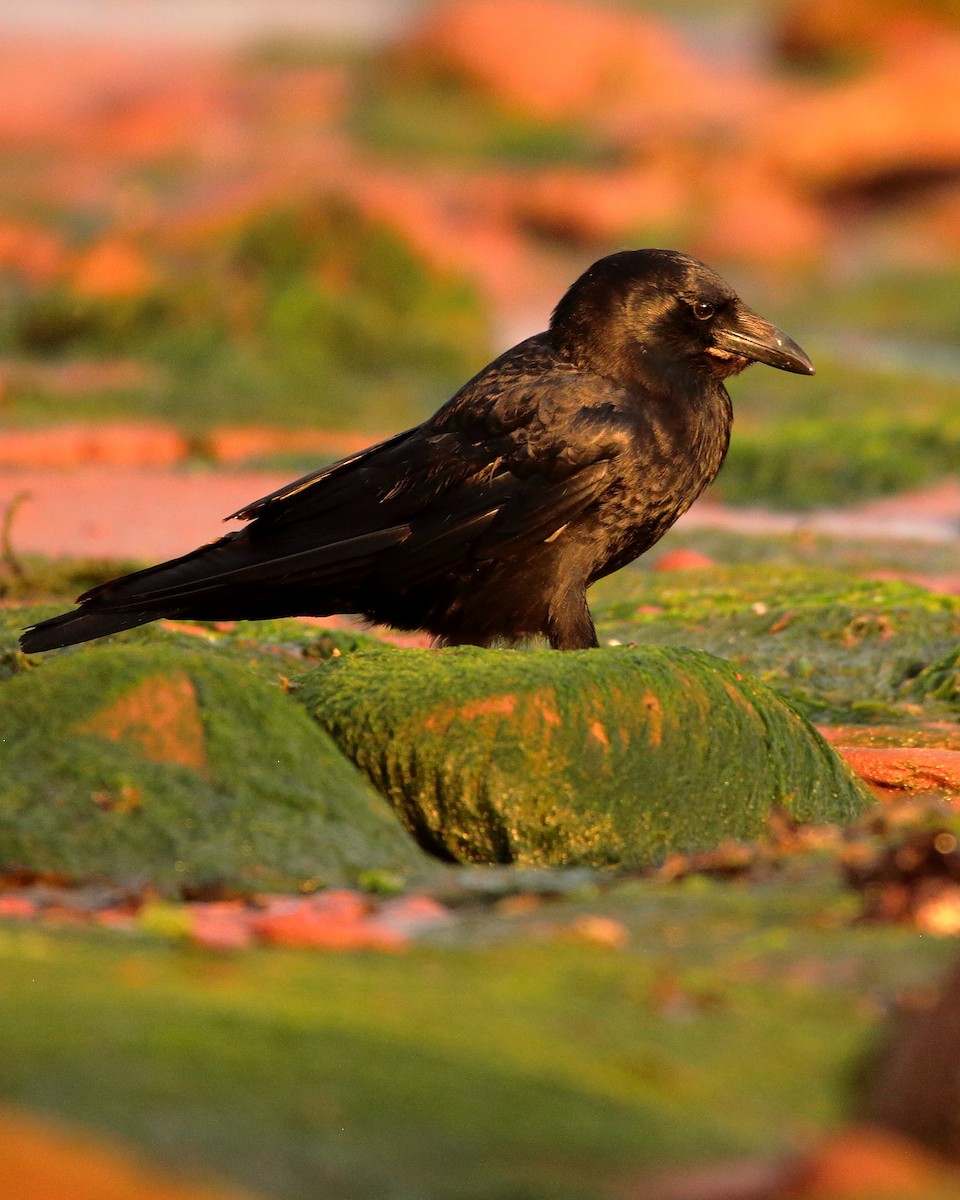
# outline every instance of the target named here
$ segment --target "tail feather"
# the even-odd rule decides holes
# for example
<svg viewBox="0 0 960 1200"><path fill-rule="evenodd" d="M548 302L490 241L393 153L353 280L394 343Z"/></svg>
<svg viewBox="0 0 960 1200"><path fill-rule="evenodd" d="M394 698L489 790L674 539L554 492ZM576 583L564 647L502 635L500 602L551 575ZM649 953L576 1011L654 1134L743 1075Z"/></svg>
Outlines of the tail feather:
<svg viewBox="0 0 960 1200"><path fill-rule="evenodd" d="M410 527L403 525L277 557L258 557L248 544L229 537L179 558L100 585L82 596L77 609L38 623L21 634L20 644L25 653L33 653L63 647L129 629L163 617L207 619L266 616L295 615L306 601L302 585L309 583L311 605L319 594L335 606L322 611L338 611L339 584L347 588L370 575L375 561L384 550L397 547L409 537ZM487 522L493 514L482 515Z"/></svg>
<svg viewBox="0 0 960 1200"><path fill-rule="evenodd" d="M139 626L157 618L157 612L136 612L86 611L78 609L38 623L23 632L20 638L21 649L26 653L37 653L67 646Z"/></svg>

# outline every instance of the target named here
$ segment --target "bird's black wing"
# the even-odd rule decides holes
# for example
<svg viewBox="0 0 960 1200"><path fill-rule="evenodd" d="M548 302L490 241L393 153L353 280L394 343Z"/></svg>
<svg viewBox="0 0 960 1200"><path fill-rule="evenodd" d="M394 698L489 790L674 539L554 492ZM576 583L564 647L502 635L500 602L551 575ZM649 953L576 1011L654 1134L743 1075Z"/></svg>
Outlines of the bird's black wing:
<svg viewBox="0 0 960 1200"><path fill-rule="evenodd" d="M476 559L516 552L518 545L545 541L602 495L622 432L616 412L605 396L603 382L557 362L548 346L536 338L508 353L467 384L431 421L303 478L239 511L251 524L187 555L96 587L81 597L79 610L40 624L23 639L27 650L62 645L163 616L251 616L352 611L357 590L374 585L386 590L409 588Z"/></svg>

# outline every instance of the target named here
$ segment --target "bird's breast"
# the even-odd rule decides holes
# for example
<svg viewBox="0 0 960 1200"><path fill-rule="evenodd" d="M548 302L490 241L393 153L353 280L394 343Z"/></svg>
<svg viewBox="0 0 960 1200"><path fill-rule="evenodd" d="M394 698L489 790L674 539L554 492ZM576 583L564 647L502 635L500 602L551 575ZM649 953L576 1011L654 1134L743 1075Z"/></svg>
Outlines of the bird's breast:
<svg viewBox="0 0 960 1200"><path fill-rule="evenodd" d="M699 410L659 413L655 410L637 422L630 451L618 458L618 470L605 500L597 510L597 567L594 578L608 573L633 560L655 543L715 478L727 453L731 423L729 404L725 392L717 404Z"/></svg>

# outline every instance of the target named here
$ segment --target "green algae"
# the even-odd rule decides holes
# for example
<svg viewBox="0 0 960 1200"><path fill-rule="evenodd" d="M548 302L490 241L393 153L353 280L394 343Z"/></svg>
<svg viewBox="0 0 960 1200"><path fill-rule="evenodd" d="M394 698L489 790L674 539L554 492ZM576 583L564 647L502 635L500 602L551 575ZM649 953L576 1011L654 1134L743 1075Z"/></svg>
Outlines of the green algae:
<svg viewBox="0 0 960 1200"><path fill-rule="evenodd" d="M802 821L847 822L868 802L864 790L809 724L761 684L719 660L695 651L643 647L581 652L457 650L359 653L328 663L303 677L295 695L388 799L423 847L456 861L554 865L638 865L662 858L667 852L703 849L726 839L758 837L775 805Z"/></svg>
<svg viewBox="0 0 960 1200"><path fill-rule="evenodd" d="M915 540L892 531L891 536L875 537L846 534L839 536L819 532L801 522L793 533L767 533L684 523L673 528L664 539L636 565L639 570L649 570L664 555L679 548L695 549L723 566L758 566L853 573L865 578L902 575L948 576L957 569L957 551L953 540L937 541Z"/></svg>
<svg viewBox="0 0 960 1200"><path fill-rule="evenodd" d="M835 355L818 353L802 334L803 322L799 317L783 322L810 350L818 368L813 379L778 379L774 397L768 372L751 371L731 384L736 420L729 454L715 486L715 494L731 504L770 504L778 508L801 509L849 503L935 483L953 474L960 449L960 379L930 377L915 367L858 366L842 362Z"/></svg>
<svg viewBox="0 0 960 1200"><path fill-rule="evenodd" d="M465 83L450 78L386 69L381 67L363 72L349 118L349 131L374 151L405 160L496 163L504 166L534 168L563 163L581 166L611 166L622 156L617 147L586 122L538 120L510 110Z"/></svg>
<svg viewBox="0 0 960 1200"><path fill-rule="evenodd" d="M60 283L0 287L5 310L0 326L0 351L29 358L132 356L156 369L146 383L123 392L92 390L67 401L71 420L129 414L173 420L193 435L223 421L281 422L297 428L320 422L329 427L356 426L358 412L367 428L376 430L421 419L481 365L488 351L488 321L484 302L464 277L432 267L404 238L379 221L367 219L350 200L309 197L295 203L263 207L197 239L162 239L150 248L157 279L143 295L115 297L80 296ZM48 422L54 414L65 415L65 401L34 383L14 386L5 397L6 419ZM70 249L82 252L88 243L73 224Z"/></svg>
<svg viewBox="0 0 960 1200"><path fill-rule="evenodd" d="M87 1127L181 1172L214 1172L271 1200L431 1196L432 1200L604 1200L630 1193L641 1175L675 1164L788 1149L837 1124L848 1109L854 1067L874 1043L894 995L931 986L954 955L949 939L922 939L904 928L852 926L850 901L837 884L809 878L747 889L698 879L679 885L626 883L598 901L566 902L508 921L493 913L472 918L473 945L423 946L398 956L250 951L229 957L134 939L0 925L0 1098ZM631 936L620 952L577 938L576 919L598 916L622 922Z"/></svg>
<svg viewBox="0 0 960 1200"><path fill-rule="evenodd" d="M756 675L812 718L820 721L914 722L919 714L911 682L926 667L955 648L960 630L960 598L933 593L906 582L873 580L844 573L816 569L737 566L655 575L631 569L599 584L591 595L600 641L694 647L717 655Z"/></svg>
<svg viewBox="0 0 960 1200"><path fill-rule="evenodd" d="M350 881L369 869L408 872L419 864L419 854L381 800L301 709L254 670L215 654L156 644L94 647L47 658L41 666L18 670L0 683L0 868L151 885L168 890L214 886L273 888Z"/></svg>
<svg viewBox="0 0 960 1200"><path fill-rule="evenodd" d="M289 678L302 672L306 665L364 648L372 648L382 644L364 632L317 627L292 618L218 623L204 622L156 622L110 636L109 640L93 643L98 646L165 647L188 651L202 650L205 654L242 664L272 683L284 685ZM0 609L0 678L51 659L49 654L25 656L18 649L18 637L25 627L63 611L66 604L46 604L14 605ZM86 652L90 645L55 651L52 657L61 657Z"/></svg>
<svg viewBox="0 0 960 1200"><path fill-rule="evenodd" d="M960 706L960 648L954 648L941 659L931 664L918 674L912 682L910 690L913 695L924 700L935 699L953 707Z"/></svg>
<svg viewBox="0 0 960 1200"><path fill-rule="evenodd" d="M81 558L50 559L35 555L21 555L10 552L6 561L0 562L0 599L6 604L45 601L62 596L72 600L78 595L100 584L147 565L143 562L132 560ZM16 543L16 529L15 524L10 539Z"/></svg>

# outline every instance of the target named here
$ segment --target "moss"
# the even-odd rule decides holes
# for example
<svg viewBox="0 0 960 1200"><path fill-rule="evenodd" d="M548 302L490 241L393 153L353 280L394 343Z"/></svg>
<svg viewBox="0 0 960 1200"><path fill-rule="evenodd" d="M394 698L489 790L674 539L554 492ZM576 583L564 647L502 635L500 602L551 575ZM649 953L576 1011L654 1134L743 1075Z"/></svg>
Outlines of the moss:
<svg viewBox="0 0 960 1200"><path fill-rule="evenodd" d="M627 570L595 587L592 601L601 640L695 647L722 656L739 669L752 672L815 720L914 721L918 713L909 682L925 667L955 647L960 630L960 599L899 582L884 582L816 568L740 567L654 575L638 570Z"/></svg>
<svg viewBox="0 0 960 1200"><path fill-rule="evenodd" d="M6 604L45 600L61 596L72 601L77 596L99 584L113 579L122 574L133 571L147 564L131 560L85 559L48 559L32 555L15 555L16 569L11 569L9 563L0 564L0 599ZM0 612L0 623L4 618Z"/></svg>
<svg viewBox="0 0 960 1200"><path fill-rule="evenodd" d="M15 672L0 684L0 866L59 874L76 879L102 878L152 884L165 889L225 884L253 888L290 887L307 880L327 883L350 880L369 869L410 871L419 861L415 848L381 801L300 708L253 670L213 654L154 644L93 647L46 659L41 666Z"/></svg>
<svg viewBox="0 0 960 1200"><path fill-rule="evenodd" d="M954 648L943 657L920 672L913 681L910 690L914 696L924 699L935 699L955 707L960 705L960 648Z"/></svg>
<svg viewBox="0 0 960 1200"><path fill-rule="evenodd" d="M262 211L202 240L181 237L153 248L159 276L148 295L117 299L79 297L60 287L0 287L5 314L0 326L0 347L17 355L56 357L72 355L133 356L158 368L149 384L130 392L70 399L70 417L96 419L128 412L177 421L191 434L223 421L279 422L294 425L356 426L359 410L367 427L375 430L421 418L481 365L487 355L487 316L478 294L461 276L435 270L389 227L363 217L350 202L321 199ZM12 388L4 403L8 419L49 418L63 403L34 388Z"/></svg>
<svg viewBox="0 0 960 1200"><path fill-rule="evenodd" d="M761 684L704 653L645 648L568 653L460 650L358 653L308 673L296 695L389 800L423 846L441 856L467 862L567 865L579 863L635 865L660 858L669 851L704 848L727 838L757 837L774 805L782 805L800 821L846 821L865 803L865 793L814 730Z"/></svg>
<svg viewBox="0 0 960 1200"><path fill-rule="evenodd" d="M530 168L559 164L583 166L610 165L623 156L616 146L583 123L536 119L508 111L473 87L452 78L428 78L423 72L395 71L381 65L362 74L348 121L350 132L377 152L401 157L489 163Z"/></svg>
<svg viewBox="0 0 960 1200"><path fill-rule="evenodd" d="M803 332L814 322L822 327L823 315L817 308L814 318L803 312L778 318L808 347L818 367L816 377L777 379L775 404L768 371L752 370L730 383L736 418L729 456L714 488L719 496L734 503L765 503L786 508L805 508L851 502L936 482L954 472L960 441L960 423L957 418L960 384L955 378L937 378L924 373L922 355L896 368L880 365L859 366L842 360L835 352L819 352ZM837 396L843 396L842 412L837 407Z"/></svg>
<svg viewBox="0 0 960 1200"><path fill-rule="evenodd" d="M822 506L847 504L877 496L890 495L936 483L952 474L960 452L960 424L955 420L922 420L888 416L878 413L863 421L780 419L774 426L740 424L716 489L718 495L731 504L769 503L779 507L806 509Z"/></svg>
<svg viewBox="0 0 960 1200"><path fill-rule="evenodd" d="M694 524L675 526L659 544L638 563L635 569L648 573L665 553L682 547L695 549L721 566L808 569L853 575L868 579L892 575L948 576L957 569L957 553L953 541L918 541L897 537L878 539L867 536L832 536L800 524L795 533L750 532L747 537L741 530ZM632 570L621 578L633 577Z"/></svg>
<svg viewBox="0 0 960 1200"><path fill-rule="evenodd" d="M186 621L182 622L156 622L111 636L107 642L92 643L99 646L164 647L190 651L202 647L205 654L243 664L274 684L284 685L292 677L303 672L305 664L340 656L360 648L373 648L380 644L374 637L360 632L317 627L294 619L215 623ZM27 626L62 611L65 604L15 605L0 609L0 677L48 661L48 655L24 656L17 649L19 633ZM90 645L69 648L56 653L57 658L86 652Z"/></svg>
<svg viewBox="0 0 960 1200"><path fill-rule="evenodd" d="M124 938L0 926L0 1098L80 1124L181 1172L214 1172L271 1200L428 1196L437 1200L602 1200L634 1192L641 1175L672 1164L783 1150L838 1122L847 1105L853 1065L873 1042L892 996L930 987L955 953L949 939L918 938L910 929L849 925L851 906L838 886L805 877L756 889L695 880L682 885L624 884L602 900L561 902L519 918L479 913L465 924L470 941L387 956L252 952L224 957ZM613 917L630 932L624 950L586 944L572 930L584 915Z"/></svg>
<svg viewBox="0 0 960 1200"><path fill-rule="evenodd" d="M808 286L799 288L791 306L797 313L815 314L817 327L843 331L852 329L886 335L903 342L905 338L922 343L937 343L943 346L955 346L960 338L960 321L955 300L960 282L960 272L953 264L945 269L906 269L887 266L844 285L833 279L828 287L822 280L812 280ZM917 352L917 360L921 360L922 350Z"/></svg>

